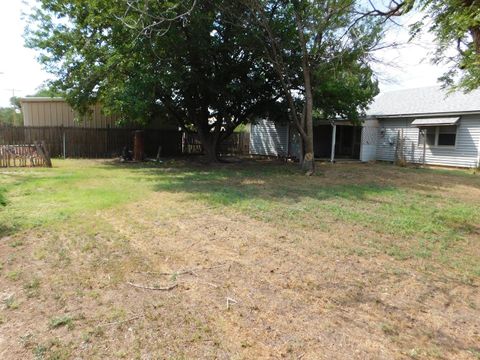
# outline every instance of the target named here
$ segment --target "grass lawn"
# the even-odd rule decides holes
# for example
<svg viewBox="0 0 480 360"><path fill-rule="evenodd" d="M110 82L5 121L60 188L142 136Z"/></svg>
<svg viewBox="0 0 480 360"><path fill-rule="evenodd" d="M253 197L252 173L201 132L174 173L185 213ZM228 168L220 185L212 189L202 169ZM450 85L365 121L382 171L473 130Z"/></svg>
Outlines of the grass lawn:
<svg viewBox="0 0 480 360"><path fill-rule="evenodd" d="M68 359L72 358L181 359L203 358L220 359L480 359L480 176L469 171L401 168L383 164L354 164L320 165L317 177L303 177L295 165L266 161L245 161L241 163L209 166L177 160L158 165L122 165L111 161L55 160L53 169L0 169L0 359Z"/></svg>

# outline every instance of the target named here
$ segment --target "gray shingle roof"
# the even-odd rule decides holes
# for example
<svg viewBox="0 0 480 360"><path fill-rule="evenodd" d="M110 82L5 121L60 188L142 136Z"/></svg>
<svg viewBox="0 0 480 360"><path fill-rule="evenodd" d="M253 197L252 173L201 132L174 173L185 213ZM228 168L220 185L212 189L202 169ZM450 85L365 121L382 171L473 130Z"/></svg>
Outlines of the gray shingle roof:
<svg viewBox="0 0 480 360"><path fill-rule="evenodd" d="M379 94L375 99L367 112L367 116L381 116L426 114L459 113L478 111L480 112L480 89L471 92L466 94L462 92L455 92L449 94L447 90L443 90L439 87L426 87L424 88L419 88L402 90Z"/></svg>

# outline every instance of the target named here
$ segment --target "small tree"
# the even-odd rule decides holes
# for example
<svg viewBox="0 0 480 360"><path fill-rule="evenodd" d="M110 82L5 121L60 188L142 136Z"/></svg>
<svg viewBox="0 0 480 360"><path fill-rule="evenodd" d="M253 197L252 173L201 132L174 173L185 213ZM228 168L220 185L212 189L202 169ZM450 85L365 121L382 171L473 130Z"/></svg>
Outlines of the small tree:
<svg viewBox="0 0 480 360"><path fill-rule="evenodd" d="M314 114L323 119L333 119L340 116L355 121L378 92L377 83L368 64L368 57L381 38L381 21L367 16L363 16L355 1L346 0L324 1L296 0L287 1L253 0L242 0L246 7L250 9L250 17L252 24L258 28L257 32L262 37L268 57L271 61L290 109L290 116L300 135L303 145L304 153L302 164L308 175L314 173L314 147L313 130Z"/></svg>

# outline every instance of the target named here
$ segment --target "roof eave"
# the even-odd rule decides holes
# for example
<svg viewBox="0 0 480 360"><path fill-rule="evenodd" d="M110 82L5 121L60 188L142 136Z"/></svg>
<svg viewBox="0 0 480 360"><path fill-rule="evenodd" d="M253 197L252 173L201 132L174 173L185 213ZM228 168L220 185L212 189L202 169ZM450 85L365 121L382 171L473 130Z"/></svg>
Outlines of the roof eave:
<svg viewBox="0 0 480 360"><path fill-rule="evenodd" d="M60 97L26 97L20 99L20 103L27 102L64 102L65 100L64 98Z"/></svg>
<svg viewBox="0 0 480 360"><path fill-rule="evenodd" d="M367 115L366 118L369 119L383 119L404 118L427 117L440 116L438 117L448 116L452 116L473 115L480 114L480 110L476 110L474 111L466 111L444 112L424 113L402 114L389 114Z"/></svg>

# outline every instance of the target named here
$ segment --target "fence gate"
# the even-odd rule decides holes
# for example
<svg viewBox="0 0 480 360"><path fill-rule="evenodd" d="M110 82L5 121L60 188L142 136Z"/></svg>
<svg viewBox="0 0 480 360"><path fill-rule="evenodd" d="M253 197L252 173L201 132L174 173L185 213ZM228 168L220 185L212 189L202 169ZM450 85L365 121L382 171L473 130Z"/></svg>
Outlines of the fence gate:
<svg viewBox="0 0 480 360"><path fill-rule="evenodd" d="M36 144L12 145L0 145L0 167L32 167L43 166L52 167L49 154L45 147L45 143L34 143Z"/></svg>

